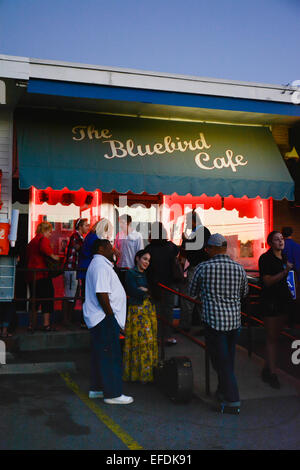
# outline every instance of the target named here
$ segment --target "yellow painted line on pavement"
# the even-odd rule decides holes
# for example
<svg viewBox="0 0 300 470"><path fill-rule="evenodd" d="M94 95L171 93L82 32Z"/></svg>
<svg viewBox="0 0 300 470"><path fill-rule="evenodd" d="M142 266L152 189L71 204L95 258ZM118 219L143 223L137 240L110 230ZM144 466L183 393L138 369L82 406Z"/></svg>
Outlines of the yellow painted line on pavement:
<svg viewBox="0 0 300 470"><path fill-rule="evenodd" d="M60 373L60 375L67 385L85 404L98 418L101 422L107 426L130 450L142 450L143 448L127 433L117 424L92 400L88 398L88 395L81 391L79 387L72 379L69 374L65 373Z"/></svg>

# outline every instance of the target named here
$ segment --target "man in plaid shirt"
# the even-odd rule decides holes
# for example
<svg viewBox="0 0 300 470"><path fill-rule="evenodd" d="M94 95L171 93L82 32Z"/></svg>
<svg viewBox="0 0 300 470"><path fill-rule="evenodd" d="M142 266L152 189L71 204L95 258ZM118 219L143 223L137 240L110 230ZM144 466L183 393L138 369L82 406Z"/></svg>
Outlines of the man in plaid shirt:
<svg viewBox="0 0 300 470"><path fill-rule="evenodd" d="M79 253L81 249L84 239L84 235L88 232L89 228L88 220L79 218L75 225L75 230L71 236L66 250L65 261L64 268L68 270L64 272L64 276L65 296L74 298L64 302L64 323L67 327L71 322L71 316L73 308L74 299L76 293L78 282L76 278L76 269L78 266L78 261Z"/></svg>
<svg viewBox="0 0 300 470"><path fill-rule="evenodd" d="M218 375L218 387L216 395L220 403L220 412L240 413L240 401L237 383L234 372L234 361L235 349L241 323L241 303L248 293L248 283L246 273L243 267L234 261L226 254L227 248L227 240L220 234L213 234L207 242L207 251L210 259L198 265L195 272L189 288L189 296L201 298L202 304L202 318L205 325L205 335L206 343L212 364Z"/></svg>

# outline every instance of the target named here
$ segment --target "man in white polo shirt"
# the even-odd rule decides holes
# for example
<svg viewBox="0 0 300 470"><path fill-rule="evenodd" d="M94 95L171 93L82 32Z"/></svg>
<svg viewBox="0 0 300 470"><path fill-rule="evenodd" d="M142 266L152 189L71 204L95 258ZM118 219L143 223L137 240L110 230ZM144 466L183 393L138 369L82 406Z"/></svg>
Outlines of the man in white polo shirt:
<svg viewBox="0 0 300 470"><path fill-rule="evenodd" d="M122 358L119 337L120 329L125 329L126 313L126 293L114 269L114 254L112 244L106 239L98 240L94 244L94 257L87 270L86 281L85 301L83 307L84 319L91 334L91 389L89 393L89 398L99 398L104 397L104 402L110 404L128 404L133 402L133 398L122 394Z"/></svg>

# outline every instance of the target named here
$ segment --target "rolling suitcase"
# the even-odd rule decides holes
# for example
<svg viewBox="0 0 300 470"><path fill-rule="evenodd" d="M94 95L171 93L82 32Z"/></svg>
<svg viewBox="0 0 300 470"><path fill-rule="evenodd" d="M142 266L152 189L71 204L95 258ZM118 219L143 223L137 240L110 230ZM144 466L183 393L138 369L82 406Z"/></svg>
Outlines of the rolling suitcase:
<svg viewBox="0 0 300 470"><path fill-rule="evenodd" d="M193 383L193 373L191 360L187 357L183 356L177 356L164 361L160 361L154 371L154 375L155 381L160 389L173 401L179 403L187 403L192 399Z"/></svg>

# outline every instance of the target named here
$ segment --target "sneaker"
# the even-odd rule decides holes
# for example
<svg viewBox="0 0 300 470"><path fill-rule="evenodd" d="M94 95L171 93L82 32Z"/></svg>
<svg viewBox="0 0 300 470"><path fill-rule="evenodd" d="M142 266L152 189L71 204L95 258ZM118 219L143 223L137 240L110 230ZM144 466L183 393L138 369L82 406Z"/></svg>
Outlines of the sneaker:
<svg viewBox="0 0 300 470"><path fill-rule="evenodd" d="M89 397L90 399L103 398L103 396L104 396L102 391L89 391Z"/></svg>
<svg viewBox="0 0 300 470"><path fill-rule="evenodd" d="M220 410L222 414L232 414L236 415L240 414L240 406L230 406L222 404L221 405Z"/></svg>
<svg viewBox="0 0 300 470"><path fill-rule="evenodd" d="M124 404L124 405L132 403L134 401L132 397L123 395L120 396L115 398L105 398L104 401L105 403L110 404Z"/></svg>
<svg viewBox="0 0 300 470"><path fill-rule="evenodd" d="M177 344L177 340L174 338L169 338L165 341L165 345L170 346L176 345Z"/></svg>

